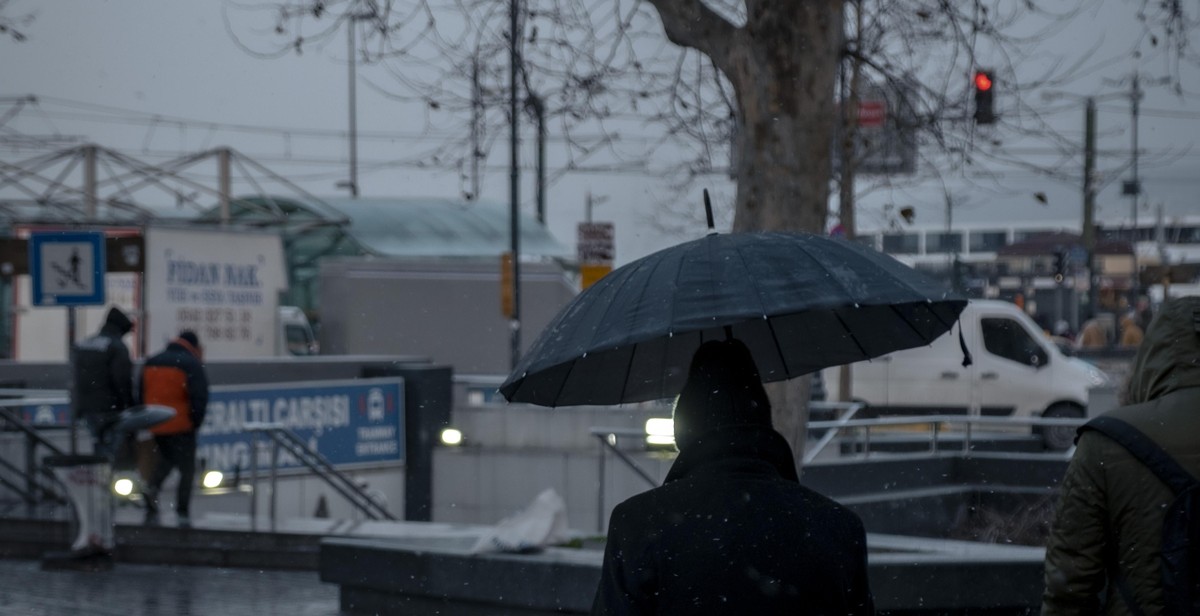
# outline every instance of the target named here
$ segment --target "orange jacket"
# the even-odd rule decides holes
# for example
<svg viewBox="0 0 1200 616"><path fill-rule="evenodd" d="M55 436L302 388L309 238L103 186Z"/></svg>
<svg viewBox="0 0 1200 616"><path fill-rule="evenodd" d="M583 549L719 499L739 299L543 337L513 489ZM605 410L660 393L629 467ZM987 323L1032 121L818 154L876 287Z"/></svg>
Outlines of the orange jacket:
<svg viewBox="0 0 1200 616"><path fill-rule="evenodd" d="M142 374L142 400L144 404L164 405L175 409L174 417L149 429L154 435L164 435L189 433L197 430L203 422L208 398L208 384L200 359L200 351L184 340L175 338L164 351L146 360Z"/></svg>

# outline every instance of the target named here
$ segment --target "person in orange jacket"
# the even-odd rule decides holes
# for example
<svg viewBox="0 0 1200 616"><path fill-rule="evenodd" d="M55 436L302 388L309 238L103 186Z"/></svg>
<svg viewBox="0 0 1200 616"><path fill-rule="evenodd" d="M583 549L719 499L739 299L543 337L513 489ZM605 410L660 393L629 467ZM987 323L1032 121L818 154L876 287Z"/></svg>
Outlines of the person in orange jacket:
<svg viewBox="0 0 1200 616"><path fill-rule="evenodd" d="M179 470L179 479L175 505L179 527L190 527L190 502L195 470L196 435L204 419L209 395L208 381L202 363L202 352L196 333L184 330L162 352L147 359L144 365L141 378L143 403L168 406L175 410L174 417L151 428L158 451L158 461L146 492L146 525L159 524L158 494L164 481L174 468Z"/></svg>

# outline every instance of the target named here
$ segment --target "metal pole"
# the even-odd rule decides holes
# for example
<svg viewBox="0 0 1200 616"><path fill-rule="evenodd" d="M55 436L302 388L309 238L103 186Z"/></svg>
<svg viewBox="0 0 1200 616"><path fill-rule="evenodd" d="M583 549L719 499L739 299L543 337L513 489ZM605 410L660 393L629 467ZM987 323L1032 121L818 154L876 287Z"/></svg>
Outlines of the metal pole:
<svg viewBox="0 0 1200 616"><path fill-rule="evenodd" d="M1089 310L1094 316L1098 311L1098 299L1099 276L1096 269L1095 248L1096 242L1094 216L1095 204L1095 190L1094 183L1096 152L1096 103L1094 97L1087 97L1085 108L1085 130L1083 188L1083 221L1082 238L1086 254L1086 265L1089 278L1088 295Z"/></svg>
<svg viewBox="0 0 1200 616"><path fill-rule="evenodd" d="M537 192L536 196L537 208L537 219L539 223L545 224L546 216L546 137L545 106L541 98L535 96L530 99L534 102L534 108L537 115Z"/></svg>
<svg viewBox="0 0 1200 616"><path fill-rule="evenodd" d="M74 373L76 369L73 349L77 327L77 315L75 306L67 306L67 354L70 367L69 373L71 377L70 389L71 395L71 420L69 426L69 450L72 455L77 454L77 441L78 405L76 397Z"/></svg>
<svg viewBox="0 0 1200 616"><path fill-rule="evenodd" d="M1141 92L1139 84L1139 74L1135 71L1132 79L1131 104L1132 126L1132 156L1131 227L1132 252L1133 264L1133 278L1131 282L1131 306L1135 305L1139 294L1140 279L1138 260L1137 237L1137 213L1138 199L1141 193L1139 181L1138 121Z"/></svg>
<svg viewBox="0 0 1200 616"><path fill-rule="evenodd" d="M84 213L87 220L94 220L97 214L97 191L96 164L97 146L93 145L88 145L83 147L84 161Z"/></svg>
<svg viewBox="0 0 1200 616"><path fill-rule="evenodd" d="M271 442L270 477L269 519L271 532L275 532L276 528L277 496L277 470L279 445L277 436L273 434Z"/></svg>
<svg viewBox="0 0 1200 616"><path fill-rule="evenodd" d="M221 148L218 153L219 208L220 220L221 226L228 226L231 218L230 204L231 194L231 174L230 169L231 157L229 148Z"/></svg>
<svg viewBox="0 0 1200 616"><path fill-rule="evenodd" d="M510 230L512 261L512 294L513 304L510 324L511 346L511 367L515 368L520 356L520 309L521 305L520 288L520 254L519 193L519 124L518 99L518 75L520 60L518 48L519 0L510 0L510 180Z"/></svg>
<svg viewBox="0 0 1200 616"><path fill-rule="evenodd" d="M608 436L604 435L598 435L600 448L599 461L599 478L598 501L598 529L600 533L606 531L604 523L606 493L606 448L604 440Z"/></svg>
<svg viewBox="0 0 1200 616"><path fill-rule="evenodd" d="M844 135L842 140L839 191L839 220L846 240L853 240L856 235L855 200L854 190L857 159L854 154L854 148L857 136L857 113L859 101L860 62L857 55L850 58L850 77L847 84L847 93L843 110L843 123ZM852 398L852 367L847 363L839 368L838 401L849 402ZM856 3L856 40L860 40L863 27L862 3ZM847 81L843 71L843 83Z"/></svg>
<svg viewBox="0 0 1200 616"><path fill-rule="evenodd" d="M481 188L480 179L480 152L481 148L480 141L482 137L482 97L479 79L479 66L477 58L472 61L472 111L471 134L471 194L470 201L479 201Z"/></svg>
<svg viewBox="0 0 1200 616"><path fill-rule="evenodd" d="M356 198L360 195L357 179L357 144L356 99L356 47L354 27L355 17L352 11L348 16L347 24L349 59L349 79L348 83L349 105L349 186L352 198Z"/></svg>
<svg viewBox="0 0 1200 616"><path fill-rule="evenodd" d="M250 517L251 531L257 531L257 510L258 466L258 434L257 430L251 430L251 446L249 454L250 459L251 473L250 512Z"/></svg>

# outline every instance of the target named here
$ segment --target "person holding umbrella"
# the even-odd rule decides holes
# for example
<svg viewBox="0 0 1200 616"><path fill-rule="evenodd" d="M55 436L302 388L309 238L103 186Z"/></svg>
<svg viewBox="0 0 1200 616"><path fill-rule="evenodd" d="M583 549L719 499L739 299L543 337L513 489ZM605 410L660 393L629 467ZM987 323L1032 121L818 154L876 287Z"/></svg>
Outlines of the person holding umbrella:
<svg viewBox="0 0 1200 616"><path fill-rule="evenodd" d="M623 501L612 513L600 581L592 614L874 614L874 607L867 576L867 545L863 524L853 512L800 484L790 447L771 425L770 404L748 348L738 340L704 342L694 354L685 384L675 404L674 421L678 456L662 486Z"/></svg>
<svg viewBox="0 0 1200 616"><path fill-rule="evenodd" d="M676 397L675 425L679 455L662 486L624 501L612 512L601 580L593 605L594 614L775 614L870 614L874 607L866 576L866 540L862 522L846 509L799 484L792 446L772 427L772 410L762 384L787 380L830 367L878 357L894 351L926 345L951 330L968 301L893 258L856 243L811 234L779 232L715 233L707 197L709 235L659 251L613 270L565 306L520 359L498 391L509 401L547 406L610 405ZM959 338L964 367L972 362L960 329ZM776 415L804 410L780 408Z"/></svg>

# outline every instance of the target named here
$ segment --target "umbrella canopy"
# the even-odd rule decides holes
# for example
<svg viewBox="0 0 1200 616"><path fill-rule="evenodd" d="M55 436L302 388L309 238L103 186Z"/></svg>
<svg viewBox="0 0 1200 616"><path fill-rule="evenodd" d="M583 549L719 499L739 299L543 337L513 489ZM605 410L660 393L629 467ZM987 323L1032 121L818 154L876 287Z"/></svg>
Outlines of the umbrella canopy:
<svg viewBox="0 0 1200 616"><path fill-rule="evenodd" d="M668 248L614 270L570 302L543 331L499 390L510 401L552 406L635 402L672 397L682 388L693 353L704 341L732 337L743 341L751 350L763 382L784 380L828 367L865 360L898 350L925 345L949 330L966 304L965 298L947 293L937 282L881 253L856 243L816 235L779 232L716 234Z"/></svg>

